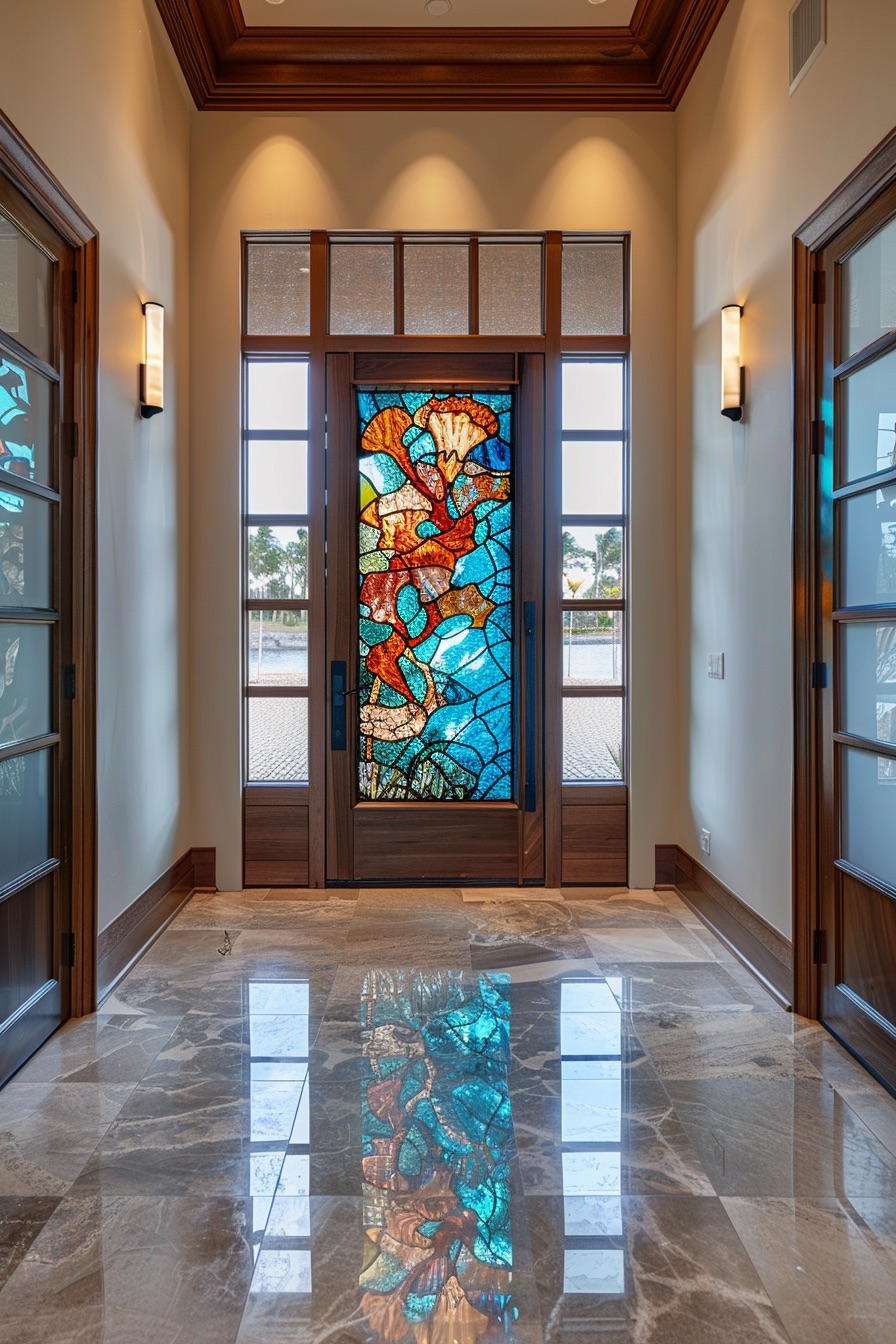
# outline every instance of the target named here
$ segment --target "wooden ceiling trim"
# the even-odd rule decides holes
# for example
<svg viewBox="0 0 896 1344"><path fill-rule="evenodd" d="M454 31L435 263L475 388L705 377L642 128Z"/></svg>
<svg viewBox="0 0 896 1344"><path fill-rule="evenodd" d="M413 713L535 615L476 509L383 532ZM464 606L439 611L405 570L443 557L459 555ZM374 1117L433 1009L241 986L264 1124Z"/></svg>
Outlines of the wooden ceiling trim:
<svg viewBox="0 0 896 1344"><path fill-rule="evenodd" d="M344 29L246 27L238 0L156 0L198 109L245 110L481 109L522 110L670 110L678 102L728 0L638 0L630 28L534 29Z"/></svg>

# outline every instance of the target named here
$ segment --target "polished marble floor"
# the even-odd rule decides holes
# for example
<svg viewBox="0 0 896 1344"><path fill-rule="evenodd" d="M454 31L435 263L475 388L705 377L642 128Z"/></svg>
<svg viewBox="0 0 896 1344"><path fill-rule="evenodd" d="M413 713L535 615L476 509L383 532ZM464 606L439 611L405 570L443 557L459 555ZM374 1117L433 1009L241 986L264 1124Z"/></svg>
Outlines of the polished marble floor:
<svg viewBox="0 0 896 1344"><path fill-rule="evenodd" d="M69 1024L0 1093L0 1341L6 1344L470 1344L502 1340L519 1344L753 1344L859 1344L896 1339L896 1104L818 1026L782 1011L671 892L585 892L415 891L198 893L94 1017Z"/></svg>

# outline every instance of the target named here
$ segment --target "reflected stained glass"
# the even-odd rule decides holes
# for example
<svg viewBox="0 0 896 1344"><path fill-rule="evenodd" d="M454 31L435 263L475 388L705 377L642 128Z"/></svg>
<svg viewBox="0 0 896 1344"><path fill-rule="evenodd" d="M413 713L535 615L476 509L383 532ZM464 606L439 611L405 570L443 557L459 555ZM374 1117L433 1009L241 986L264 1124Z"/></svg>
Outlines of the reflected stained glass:
<svg viewBox="0 0 896 1344"><path fill-rule="evenodd" d="M494 977L481 976L476 988L464 983L463 971L371 971L366 978L362 998L363 1053L362 1114L364 1216L367 1244L361 1279L363 1317L382 1344L404 1344L408 1340L513 1339L514 1308L511 1299L512 1253L509 1177L513 1134L507 1081L510 1007Z"/></svg>
<svg viewBox="0 0 896 1344"><path fill-rule="evenodd" d="M359 789L362 799L397 801L507 800L512 794L511 396L505 392L442 396L428 392L379 391L358 393L361 437L359 553L360 583L360 726Z"/></svg>

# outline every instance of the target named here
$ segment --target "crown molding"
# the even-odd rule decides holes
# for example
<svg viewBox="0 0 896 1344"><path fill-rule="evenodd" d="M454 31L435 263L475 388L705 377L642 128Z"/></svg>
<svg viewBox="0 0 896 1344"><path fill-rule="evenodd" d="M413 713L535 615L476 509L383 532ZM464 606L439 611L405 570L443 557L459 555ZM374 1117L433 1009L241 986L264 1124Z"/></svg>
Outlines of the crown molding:
<svg viewBox="0 0 896 1344"><path fill-rule="evenodd" d="M238 0L155 0L198 109L287 111L334 110L671 110L676 107L727 4L727 0L639 0L628 28L456 29L435 31L429 29L246 27Z"/></svg>

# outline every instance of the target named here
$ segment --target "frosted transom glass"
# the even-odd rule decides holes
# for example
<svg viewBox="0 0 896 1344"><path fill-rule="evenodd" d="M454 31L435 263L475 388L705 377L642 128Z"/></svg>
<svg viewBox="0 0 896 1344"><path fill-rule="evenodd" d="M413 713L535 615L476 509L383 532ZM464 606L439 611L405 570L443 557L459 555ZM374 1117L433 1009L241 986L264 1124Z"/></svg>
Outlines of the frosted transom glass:
<svg viewBox="0 0 896 1344"><path fill-rule="evenodd" d="M842 828L843 858L873 878L896 886L896 845L892 842L896 831L896 760L863 751L841 748Z"/></svg>
<svg viewBox="0 0 896 1344"><path fill-rule="evenodd" d="M288 360L250 360L247 365L248 391L247 425L248 431L306 431L308 427L308 360Z"/></svg>
<svg viewBox="0 0 896 1344"><path fill-rule="evenodd" d="M489 244L481 241L478 253L479 275L479 330L481 335L540 335L543 331L542 277L542 249L539 243L507 243Z"/></svg>
<svg viewBox="0 0 896 1344"><path fill-rule="evenodd" d="M247 250L247 282L246 329L248 335L302 335L310 332L310 243L259 242L249 244Z"/></svg>
<svg viewBox="0 0 896 1344"><path fill-rule="evenodd" d="M562 268L562 333L571 336L606 335L624 334L625 329L624 304L624 251L622 243L578 243L564 242Z"/></svg>
<svg viewBox="0 0 896 1344"><path fill-rule="evenodd" d="M896 621L886 623L847 622L841 626L840 702L840 728L850 734L896 745Z"/></svg>
<svg viewBox="0 0 896 1344"><path fill-rule="evenodd" d="M623 511L623 443L602 441L590 442L573 441L562 444L562 514L567 515L621 515Z"/></svg>
<svg viewBox="0 0 896 1344"><path fill-rule="evenodd" d="M576 698L566 698L563 703L563 777L565 782L585 782L622 779L622 748L623 702L621 698Z"/></svg>
<svg viewBox="0 0 896 1344"><path fill-rule="evenodd" d="M841 275L841 342L840 359L844 360L896 326L896 220L892 220L843 263Z"/></svg>
<svg viewBox="0 0 896 1344"><path fill-rule="evenodd" d="M305 515L308 511L307 473L307 442L266 440L250 441L248 448L248 488L247 513L258 515Z"/></svg>
<svg viewBox="0 0 896 1344"><path fill-rule="evenodd" d="M308 782L308 699L259 699L251 698L247 701L248 713L249 780L253 782Z"/></svg>
<svg viewBox="0 0 896 1344"><path fill-rule="evenodd" d="M896 351L892 351L843 380L841 384L841 401L843 432L841 459L838 465L838 484L844 484L875 473L896 467Z"/></svg>
<svg viewBox="0 0 896 1344"><path fill-rule="evenodd" d="M381 243L332 243L329 251L330 286L329 331L337 335L368 335L391 334L394 330L394 250L391 242Z"/></svg>
<svg viewBox="0 0 896 1344"><path fill-rule="evenodd" d="M469 330L469 244L428 244L406 244L404 250L404 326L406 334L427 335L443 335L466 334Z"/></svg>
<svg viewBox="0 0 896 1344"><path fill-rule="evenodd" d="M624 365L622 360L604 359L600 360L565 360L562 369L562 421L564 431L622 431L624 424Z"/></svg>

